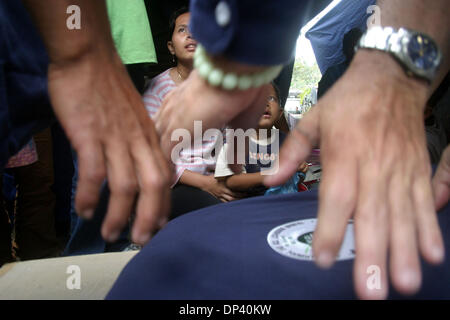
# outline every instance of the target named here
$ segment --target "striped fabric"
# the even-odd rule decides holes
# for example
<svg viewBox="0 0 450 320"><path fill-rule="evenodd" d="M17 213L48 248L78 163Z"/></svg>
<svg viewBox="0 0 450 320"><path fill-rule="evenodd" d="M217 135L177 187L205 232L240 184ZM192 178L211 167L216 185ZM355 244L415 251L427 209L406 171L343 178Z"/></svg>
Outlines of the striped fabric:
<svg viewBox="0 0 450 320"><path fill-rule="evenodd" d="M204 175L209 175L214 174L217 156L220 150L219 149L214 152L216 145L220 146L219 136L216 136L209 140L203 140L202 143L189 149L185 149L181 150L179 159L175 162L176 174L172 187L178 182L185 169ZM143 98L144 104L150 117L154 118L162 103L162 102L167 94L176 87L176 85L169 75L169 69L155 77L150 83L148 88L145 92Z"/></svg>
<svg viewBox="0 0 450 320"><path fill-rule="evenodd" d="M14 168L29 165L34 163L38 161L38 156L34 139L31 139L18 153L10 158L7 163L6 168Z"/></svg>

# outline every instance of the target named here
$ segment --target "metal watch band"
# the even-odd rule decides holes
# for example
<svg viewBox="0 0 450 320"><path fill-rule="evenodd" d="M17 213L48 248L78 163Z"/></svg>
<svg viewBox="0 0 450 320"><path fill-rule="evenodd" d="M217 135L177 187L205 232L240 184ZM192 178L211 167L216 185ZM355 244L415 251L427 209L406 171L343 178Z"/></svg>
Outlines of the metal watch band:
<svg viewBox="0 0 450 320"><path fill-rule="evenodd" d="M364 33L355 49L356 51L360 48L384 51L391 54L402 65L409 76L415 76L426 80L432 82L434 78L441 61L441 54L438 47L431 38L421 33L403 28L396 30L390 27L384 27L376 26L369 29ZM434 66L430 68L421 68L414 64L410 57L408 50L409 42L415 37L420 37L432 43L436 47L437 53Z"/></svg>

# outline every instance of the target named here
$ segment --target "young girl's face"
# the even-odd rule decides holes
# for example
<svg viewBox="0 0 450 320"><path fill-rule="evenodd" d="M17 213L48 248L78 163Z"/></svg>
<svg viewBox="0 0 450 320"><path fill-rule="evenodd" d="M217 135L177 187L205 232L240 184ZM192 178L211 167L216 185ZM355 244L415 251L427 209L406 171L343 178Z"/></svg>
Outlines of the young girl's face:
<svg viewBox="0 0 450 320"><path fill-rule="evenodd" d="M179 16L178 16L175 22L175 28L172 35L172 40L168 42L168 48L171 54L176 56L178 60L192 61L196 49L197 43L193 38L188 28L189 23L190 19L190 14L191 13L187 12Z"/></svg>
<svg viewBox="0 0 450 320"><path fill-rule="evenodd" d="M258 128L263 129L271 129L276 121L280 118L282 111L280 107L278 99L274 88L272 85L270 91L269 95L267 99L265 111L259 122Z"/></svg>

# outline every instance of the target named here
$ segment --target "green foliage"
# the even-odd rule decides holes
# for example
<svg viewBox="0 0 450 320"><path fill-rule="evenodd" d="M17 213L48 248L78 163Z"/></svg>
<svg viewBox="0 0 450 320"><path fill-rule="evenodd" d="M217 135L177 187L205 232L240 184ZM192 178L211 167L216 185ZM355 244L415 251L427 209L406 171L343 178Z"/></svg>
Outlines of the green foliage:
<svg viewBox="0 0 450 320"><path fill-rule="evenodd" d="M303 91L309 88L315 87L321 78L321 74L317 64L310 65L308 64L300 58L297 58L295 62L293 72L290 91L297 91L303 93Z"/></svg>
<svg viewBox="0 0 450 320"><path fill-rule="evenodd" d="M300 98L300 104L303 105L304 103L305 97L309 95L310 95L311 91L311 87L306 87L305 89L305 87L300 91L300 95L299 93L298 98Z"/></svg>

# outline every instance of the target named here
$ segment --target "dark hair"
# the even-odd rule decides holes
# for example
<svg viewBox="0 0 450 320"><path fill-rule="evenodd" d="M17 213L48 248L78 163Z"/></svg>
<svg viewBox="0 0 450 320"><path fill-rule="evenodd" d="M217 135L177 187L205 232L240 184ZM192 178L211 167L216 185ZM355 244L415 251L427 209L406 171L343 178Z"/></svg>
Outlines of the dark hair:
<svg viewBox="0 0 450 320"><path fill-rule="evenodd" d="M173 33L175 29L176 21L177 18L183 14L189 12L189 8L185 6L182 7L173 12L169 20L169 39L167 40L171 41Z"/></svg>
<svg viewBox="0 0 450 320"><path fill-rule="evenodd" d="M278 101L279 106L282 110L283 109L281 105L281 96L279 87L275 84L276 83L272 81L270 84L271 84L274 89L276 97Z"/></svg>
<svg viewBox="0 0 450 320"><path fill-rule="evenodd" d="M353 28L348 32L344 35L343 42L343 51L346 58L349 63L353 58L354 54L354 49L363 34L361 30L357 28Z"/></svg>

